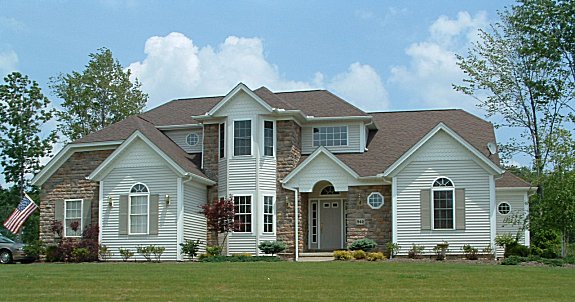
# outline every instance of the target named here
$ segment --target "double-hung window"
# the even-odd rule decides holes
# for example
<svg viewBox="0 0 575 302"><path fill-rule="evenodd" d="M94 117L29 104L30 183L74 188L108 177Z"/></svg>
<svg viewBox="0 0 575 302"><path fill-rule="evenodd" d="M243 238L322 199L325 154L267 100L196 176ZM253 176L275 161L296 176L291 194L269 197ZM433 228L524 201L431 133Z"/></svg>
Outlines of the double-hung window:
<svg viewBox="0 0 575 302"><path fill-rule="evenodd" d="M264 213L263 219L264 217L264 230L262 230L266 233L273 233L274 231L274 197L272 196L264 196L264 208L263 215Z"/></svg>
<svg viewBox="0 0 575 302"><path fill-rule="evenodd" d="M274 154L274 122L272 121L264 121L264 155L267 156L273 156Z"/></svg>
<svg viewBox="0 0 575 302"><path fill-rule="evenodd" d="M348 146L348 130L347 126L331 126L327 127L313 127L313 146Z"/></svg>
<svg viewBox="0 0 575 302"><path fill-rule="evenodd" d="M65 225L64 230L65 234L63 235L66 237L81 237L82 233L82 208L83 208L81 199L74 200L65 200L65 216L64 221Z"/></svg>
<svg viewBox="0 0 575 302"><path fill-rule="evenodd" d="M446 178L439 178L433 183L432 192L432 202L433 224L434 229L454 229L454 220L455 212L454 199L455 191L452 181Z"/></svg>
<svg viewBox="0 0 575 302"><path fill-rule="evenodd" d="M234 196L234 206L235 214L234 221L236 226L235 231L236 232L250 233L252 230L251 196Z"/></svg>
<svg viewBox="0 0 575 302"><path fill-rule="evenodd" d="M239 121L234 121L234 156L251 155L251 120L241 120Z"/></svg>
<svg viewBox="0 0 575 302"><path fill-rule="evenodd" d="M150 197L148 188L143 184L136 184L130 189L129 204L129 234L149 234L149 197Z"/></svg>

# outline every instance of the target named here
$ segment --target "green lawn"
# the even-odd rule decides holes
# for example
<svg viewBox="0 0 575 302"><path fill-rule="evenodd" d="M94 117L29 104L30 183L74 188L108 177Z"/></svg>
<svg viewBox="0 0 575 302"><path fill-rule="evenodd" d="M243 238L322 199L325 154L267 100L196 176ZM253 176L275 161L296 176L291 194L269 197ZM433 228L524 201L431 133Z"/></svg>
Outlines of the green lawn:
<svg viewBox="0 0 575 302"><path fill-rule="evenodd" d="M305 263L279 262L273 263L114 263L0 265L1 293L0 300L5 301L210 301L258 301L269 300L380 301L384 300L407 301L411 300L440 301L575 301L575 268L509 266L449 263L363 262L339 262Z"/></svg>

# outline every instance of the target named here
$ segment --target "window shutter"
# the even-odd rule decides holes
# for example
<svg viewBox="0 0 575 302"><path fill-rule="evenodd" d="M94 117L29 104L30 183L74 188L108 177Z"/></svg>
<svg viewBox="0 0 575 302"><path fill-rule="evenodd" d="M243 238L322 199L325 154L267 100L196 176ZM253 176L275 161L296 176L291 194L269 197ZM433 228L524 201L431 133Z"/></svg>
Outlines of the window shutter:
<svg viewBox="0 0 575 302"><path fill-rule="evenodd" d="M91 226L91 206L92 204L90 200L84 200L83 203L83 212L82 223L83 223L82 227L82 231L84 231L90 224Z"/></svg>
<svg viewBox="0 0 575 302"><path fill-rule="evenodd" d="M159 213L158 209L159 205L159 195L157 194L152 194L154 195L150 195L150 203L149 224L150 222L149 229L149 234L152 235L157 235L158 233L158 227Z"/></svg>
<svg viewBox="0 0 575 302"><path fill-rule="evenodd" d="M456 189L455 192L455 198L456 222L455 220L456 225L456 229L465 229L465 189Z"/></svg>
<svg viewBox="0 0 575 302"><path fill-rule="evenodd" d="M128 235L128 195L120 195L119 198L119 235Z"/></svg>
<svg viewBox="0 0 575 302"><path fill-rule="evenodd" d="M64 200L56 200L55 203L54 211L54 215L55 221L58 221L63 223L64 217Z"/></svg>
<svg viewBox="0 0 575 302"><path fill-rule="evenodd" d="M427 189L425 189L420 191L420 202L421 214L420 212L421 218L421 229L424 230L430 230L431 228L430 202L430 198L431 190Z"/></svg>

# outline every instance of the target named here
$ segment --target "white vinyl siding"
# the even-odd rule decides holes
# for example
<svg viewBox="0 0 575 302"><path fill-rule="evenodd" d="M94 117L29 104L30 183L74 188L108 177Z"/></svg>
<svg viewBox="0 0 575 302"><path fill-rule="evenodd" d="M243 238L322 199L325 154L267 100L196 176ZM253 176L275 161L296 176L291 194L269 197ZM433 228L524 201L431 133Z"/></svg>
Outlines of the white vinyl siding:
<svg viewBox="0 0 575 302"><path fill-rule="evenodd" d="M207 188L203 185L192 182L184 183L184 240L201 240L200 253L205 252L205 248L207 241L207 224L205 216L201 212L201 206L207 202Z"/></svg>
<svg viewBox="0 0 575 302"><path fill-rule="evenodd" d="M259 160L259 190L266 190L275 191L276 187L276 158L264 157Z"/></svg>
<svg viewBox="0 0 575 302"><path fill-rule="evenodd" d="M510 205L510 213L506 215L501 214L497 210L496 219L496 234L510 234L515 235L519 229L521 225L514 225L506 220L507 217L511 217L513 215L519 215L525 212L525 193L521 192L508 192L500 190L496 190L496 204L497 206L504 201ZM503 256L503 249L498 248L498 256ZM521 244L525 244L525 235L521 234L523 235L520 241Z"/></svg>
<svg viewBox="0 0 575 302"><path fill-rule="evenodd" d="M445 133L439 132L413 155L411 161L396 175L397 187L397 243L401 246L400 255L406 255L412 244L423 245L425 249L424 254L433 254L432 248L444 241L448 242L451 253L461 253L462 245L469 244L481 250L490 244L490 175L478 164L471 159L473 155ZM421 225L420 191L426 189L430 189L433 182L440 177L447 177L451 180L457 189L465 189L465 229L450 230L422 230Z"/></svg>
<svg viewBox="0 0 575 302"><path fill-rule="evenodd" d="M177 176L153 150L136 140L117 161L109 174L104 178L102 192L106 199L109 195L114 203L112 208L106 204L102 206L101 219L102 223L101 230L101 243L107 246L113 252L112 261L121 261L121 257L118 251L119 248L127 248L135 253L134 260L145 260L142 256L136 253L137 245L144 246L151 245L162 246L166 248L161 260L176 260L177 247ZM158 235L119 235L119 195L128 196L132 187L135 183L144 183L148 187L150 194L159 194L158 215ZM165 195L170 195L170 204L166 206ZM151 158L152 162L148 162Z"/></svg>
<svg viewBox="0 0 575 302"><path fill-rule="evenodd" d="M228 173L227 168L228 168L227 164L227 160L224 158L220 158L218 164L218 192L221 197L227 197L227 179Z"/></svg>
<svg viewBox="0 0 575 302"><path fill-rule="evenodd" d="M347 126L347 145L335 146L326 146L327 149L334 153L349 152L363 152L365 146L361 146L361 139L363 128L361 123L353 122L347 123L343 122L337 123L319 123L306 125L302 127L302 154L310 154L319 146L314 146L313 134L314 128L321 127L336 127Z"/></svg>
<svg viewBox="0 0 575 302"><path fill-rule="evenodd" d="M202 134L203 134L201 129L195 128L196 129L178 130L167 130L162 132L167 136L173 141L180 147L188 153L201 153L202 151L203 139ZM187 143L187 136L192 133L196 134L198 137L198 143L192 146Z"/></svg>

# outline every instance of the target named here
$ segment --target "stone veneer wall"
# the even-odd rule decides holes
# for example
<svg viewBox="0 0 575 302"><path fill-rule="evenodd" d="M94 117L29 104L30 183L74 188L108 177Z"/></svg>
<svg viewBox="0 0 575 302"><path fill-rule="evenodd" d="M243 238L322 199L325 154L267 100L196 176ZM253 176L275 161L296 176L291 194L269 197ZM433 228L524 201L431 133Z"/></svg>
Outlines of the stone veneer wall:
<svg viewBox="0 0 575 302"><path fill-rule="evenodd" d="M218 180L218 173L219 151L219 124L204 124L203 147L203 171L206 176L210 179L217 182ZM217 186L216 189L217 192Z"/></svg>
<svg viewBox="0 0 575 302"><path fill-rule="evenodd" d="M297 165L301 156L301 128L295 121L277 121L277 145L276 149L277 167L276 200L277 226L277 240L283 241L287 246L285 253L295 257L295 234L294 230L295 224L295 211L294 192L290 190L284 189L279 181L286 177ZM302 252L304 244L302 222L303 213L302 212L302 202L301 198L302 194L300 194L299 211L299 247Z"/></svg>
<svg viewBox="0 0 575 302"><path fill-rule="evenodd" d="M357 239L367 238L377 241L379 251L385 251L385 244L391 241L392 222L391 211L392 206L391 189L391 185L381 185L379 186L359 186L349 187L348 196L346 203L346 244L348 245ZM384 205L379 209L372 209L367 203L368 195L373 192L380 192L384 197ZM356 224L356 219L365 219L365 225L359 225Z"/></svg>
<svg viewBox="0 0 575 302"><path fill-rule="evenodd" d="M97 224L99 220L99 183L97 182L86 180L86 177L108 157L114 150L103 150L99 151L91 151L74 153L41 187L40 204L40 240L47 244L54 244L54 232L51 230L54 219L54 209L56 200L72 199L82 199L86 202L91 202L91 224Z"/></svg>

